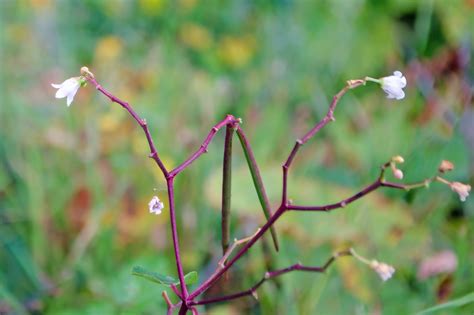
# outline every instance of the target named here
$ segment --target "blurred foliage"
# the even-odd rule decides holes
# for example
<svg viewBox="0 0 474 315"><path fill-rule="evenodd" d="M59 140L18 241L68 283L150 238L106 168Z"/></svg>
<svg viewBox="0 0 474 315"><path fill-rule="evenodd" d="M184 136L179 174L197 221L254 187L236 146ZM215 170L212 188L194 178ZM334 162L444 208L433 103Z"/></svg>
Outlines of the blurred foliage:
<svg viewBox="0 0 474 315"><path fill-rule="evenodd" d="M260 166L271 201L278 204L281 184L280 166L297 138L325 114L330 99L348 79L387 75L398 69L408 76L407 98L400 102L386 100L381 90L373 84L347 93L336 111L337 122L328 126L301 150L290 176L290 197L298 203L336 202L374 180L379 166L393 155L402 154L407 182L430 176L442 158L452 160L457 167L448 178L474 184L474 137L473 82L474 2L470 0L400 0L274 1L122 0L1 0L0 5L0 168L0 314L162 314L166 305L160 296L162 288L130 275L134 264L176 277L167 212L155 218L148 213L146 203L155 193L165 200L166 187L157 167L147 158L147 144L141 132L123 110L89 87L81 89L70 109L55 97L50 84L78 74L81 65L88 65L102 84L116 95L130 102L149 124L166 166L176 166L198 147L211 126L229 112L242 118ZM208 291L208 297L245 289L260 279L266 268L282 268L299 261L308 265L322 264L335 250L353 246L364 255L392 263L397 269L394 279L386 283L352 259L340 259L326 275L291 273L259 288L259 302L246 298L200 310L208 314L411 314L474 292L474 198L462 203L448 188L433 184L429 189L407 193L384 189L354 204L330 213L290 213L277 222L282 247L277 255L264 241L230 271L229 280ZM213 271L220 253L220 183L223 137L220 132L206 154L176 179L178 220L185 272L198 270L201 281ZM242 151L235 145L233 193L232 238L250 235L264 222ZM455 271L421 280L416 275L421 260L441 250L453 251L459 261ZM473 314L473 301L441 310L435 314Z"/></svg>

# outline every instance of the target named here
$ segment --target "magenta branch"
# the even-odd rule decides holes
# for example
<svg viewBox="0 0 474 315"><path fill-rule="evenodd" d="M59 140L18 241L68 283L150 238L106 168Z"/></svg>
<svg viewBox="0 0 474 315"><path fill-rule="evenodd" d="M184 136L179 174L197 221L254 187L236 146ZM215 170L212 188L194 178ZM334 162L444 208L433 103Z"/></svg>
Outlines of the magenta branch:
<svg viewBox="0 0 474 315"><path fill-rule="evenodd" d="M450 161L443 161L435 175L417 183L405 184L386 181L385 174L387 170L391 170L393 176L400 181L403 177L403 173L397 166L405 161L401 156L396 156L382 165L379 177L375 181L351 196L334 203L323 205L302 205L290 203L288 196L288 175L293 162L301 148L305 144L330 122L335 121L334 113L340 99L351 89L363 86L368 82L378 83L390 99L403 99L405 95L403 89L406 85L406 78L397 70L393 75L378 79L367 77L363 79L351 80L333 97L326 115L296 142L282 166L282 189L280 205L272 211L251 145L240 125L241 120L229 115L213 126L200 146L193 154L174 169L168 170L163 163L157 150L146 121L137 114L130 104L118 98L103 88L87 68L83 67L81 71L81 77L71 78L62 83L52 85L59 90L55 93L57 98L67 97L67 104L70 105L79 88L89 82L99 91L112 101L123 107L143 129L150 151L149 157L153 159L166 179L169 205L171 230L176 268L179 280L179 288L174 283L169 286L179 301L173 304L167 294L163 291L163 297L168 307L167 314L171 315L177 308L179 314L199 314L197 306L223 302L247 296L256 296L257 289L268 280L294 271L323 273L340 256L351 256L373 269L384 281L390 278L396 270L392 266L373 260L369 260L356 253L353 249L342 251L335 254L322 266L308 266L298 263L282 269L270 270L251 288L228 295L197 300L202 294L216 283L269 229L277 251L279 247L277 235L273 225L288 211L304 211L325 212L344 207L357 200L382 187L404 190L427 187L431 182L437 182L448 186L464 201L469 194L471 186L456 182L452 182L444 178L444 174L452 170L454 166ZM225 127L226 131L223 154L222 207L222 245L223 255L213 273L192 291L188 291L180 253L179 239L177 230L174 185L174 179L197 159L207 152L210 143L218 131ZM231 178L232 160L232 140L235 133L239 138L266 221L252 236L230 243ZM155 196L150 203L150 211L156 214L160 214L163 204Z"/></svg>

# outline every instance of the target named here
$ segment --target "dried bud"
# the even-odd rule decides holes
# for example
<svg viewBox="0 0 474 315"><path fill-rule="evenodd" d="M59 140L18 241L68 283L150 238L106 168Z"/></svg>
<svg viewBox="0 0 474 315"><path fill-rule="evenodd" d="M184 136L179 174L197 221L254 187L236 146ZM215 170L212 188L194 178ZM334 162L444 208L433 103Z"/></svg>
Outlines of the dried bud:
<svg viewBox="0 0 474 315"><path fill-rule="evenodd" d="M392 161L399 164L402 163L404 163L404 158L402 156L398 155L393 157L392 156Z"/></svg>
<svg viewBox="0 0 474 315"><path fill-rule="evenodd" d="M353 88L355 88L361 85L365 84L365 80L358 79L356 80L348 80L347 83L348 87L352 89Z"/></svg>
<svg viewBox="0 0 474 315"><path fill-rule="evenodd" d="M461 201L464 202L469 195L470 189L471 191L471 186L458 182L451 182L450 185L451 189L459 195Z"/></svg>
<svg viewBox="0 0 474 315"><path fill-rule="evenodd" d="M451 171L454 169L454 164L451 162L447 160L443 160L440 164L438 169L439 171L439 172L443 173Z"/></svg>
<svg viewBox="0 0 474 315"><path fill-rule="evenodd" d="M80 68L81 75L82 75L86 77L88 76L92 78L94 78L94 76L92 72L91 73L89 69L87 68L89 67L84 66Z"/></svg>
<svg viewBox="0 0 474 315"><path fill-rule="evenodd" d="M395 271L394 267L389 265L382 262L379 262L375 260L372 260L370 264L371 269L373 269L380 277L383 281L386 281L392 277Z"/></svg>

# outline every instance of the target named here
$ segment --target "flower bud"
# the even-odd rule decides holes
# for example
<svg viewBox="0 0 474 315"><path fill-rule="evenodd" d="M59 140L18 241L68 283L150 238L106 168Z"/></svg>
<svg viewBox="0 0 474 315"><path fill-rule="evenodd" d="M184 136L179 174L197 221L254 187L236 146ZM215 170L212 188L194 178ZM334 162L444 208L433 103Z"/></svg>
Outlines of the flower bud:
<svg viewBox="0 0 474 315"><path fill-rule="evenodd" d="M399 164L402 163L404 163L404 158L402 156L398 155L393 157L392 156L392 161Z"/></svg>
<svg viewBox="0 0 474 315"><path fill-rule="evenodd" d="M396 168L392 170L394 177L400 180L403 179L404 175L402 171L399 169Z"/></svg>
<svg viewBox="0 0 474 315"><path fill-rule="evenodd" d="M375 260L372 260L370 264L371 269L375 271L380 277L383 281L386 281L392 277L395 272L395 268L394 267L389 265L382 262L379 262Z"/></svg>
<svg viewBox="0 0 474 315"><path fill-rule="evenodd" d="M451 189L459 195L461 201L464 202L469 195L470 189L471 191L471 186L458 182L451 182L450 185Z"/></svg>
<svg viewBox="0 0 474 315"><path fill-rule="evenodd" d="M92 78L94 78L94 76L92 72L91 73L89 69L87 68L89 67L84 66L80 68L81 75L82 75L86 77L88 76Z"/></svg>
<svg viewBox="0 0 474 315"><path fill-rule="evenodd" d="M454 168L454 164L451 162L447 160L443 160L440 164L438 168L438 171L442 173L448 172L453 170Z"/></svg>

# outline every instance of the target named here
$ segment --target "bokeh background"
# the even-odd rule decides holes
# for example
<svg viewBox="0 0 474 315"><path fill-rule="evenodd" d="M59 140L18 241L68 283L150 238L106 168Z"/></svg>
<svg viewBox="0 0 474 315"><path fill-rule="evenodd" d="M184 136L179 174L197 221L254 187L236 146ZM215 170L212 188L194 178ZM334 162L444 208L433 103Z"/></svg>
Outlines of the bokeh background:
<svg viewBox="0 0 474 315"><path fill-rule="evenodd" d="M132 266L139 265L164 274L176 275L171 243L168 211L157 217L148 213L147 203L154 194L166 200L166 187L157 167L147 157L148 147L141 131L119 106L111 103L91 87L82 88L69 109L50 85L79 74L80 67L86 64L106 88L132 104L140 115L146 118L166 166L176 166L198 147L212 125L229 113L242 118L273 204L280 202L281 165L297 139L326 113L330 99L350 79L385 76L400 69L408 78L407 98L400 102L388 101L375 83L349 92L338 105L335 122L323 130L301 150L290 175L290 196L296 203L319 204L341 200L374 180L380 165L398 153L406 158L402 167L408 183L431 176L442 159L452 160L457 167L446 178L474 184L473 40L474 8L473 0L403 0L271 1L125 0L95 1L1 0L0 181L0 314L163 314L166 308L160 294L164 288L131 275ZM299 261L308 265L320 265L336 250L353 246L360 254L393 264L397 270L394 278L384 284L369 268L348 257L337 261L326 274L291 273L260 287L257 301L249 297L200 310L206 314L412 314L442 302L468 297L459 305L435 314L474 314L474 266L474 198L463 203L447 186L436 185L409 193L382 189L347 207L330 213L289 213L276 223L282 247L277 255L268 239L256 247L230 271L228 281L207 292L207 298L252 286L268 268L282 268ZM220 255L220 188L223 142L222 131L209 147L209 152L176 179L178 225L185 272L197 270L203 280L212 272ZM235 141L231 238L251 235L264 221L241 148ZM448 266L436 272L436 263Z"/></svg>

